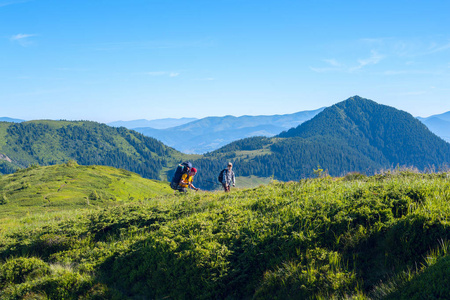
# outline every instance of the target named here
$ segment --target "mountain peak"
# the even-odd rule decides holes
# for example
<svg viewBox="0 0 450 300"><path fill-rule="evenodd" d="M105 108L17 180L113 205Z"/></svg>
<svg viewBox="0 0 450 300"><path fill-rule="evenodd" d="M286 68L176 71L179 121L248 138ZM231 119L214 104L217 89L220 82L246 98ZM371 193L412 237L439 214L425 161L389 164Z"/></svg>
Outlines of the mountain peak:
<svg viewBox="0 0 450 300"><path fill-rule="evenodd" d="M363 147L371 150L373 157L381 155L394 165L412 164L420 168L425 168L424 161L438 163L437 157L445 157L445 164L450 154L449 145L429 131L427 127L407 112L388 106L379 104L374 101L355 96L338 103L326 109L312 119L286 132L281 133L278 137L298 137L306 139L325 139L329 141L336 140L343 141L354 150ZM431 144L442 153L432 154ZM428 159L419 159L419 157L426 158Z"/></svg>

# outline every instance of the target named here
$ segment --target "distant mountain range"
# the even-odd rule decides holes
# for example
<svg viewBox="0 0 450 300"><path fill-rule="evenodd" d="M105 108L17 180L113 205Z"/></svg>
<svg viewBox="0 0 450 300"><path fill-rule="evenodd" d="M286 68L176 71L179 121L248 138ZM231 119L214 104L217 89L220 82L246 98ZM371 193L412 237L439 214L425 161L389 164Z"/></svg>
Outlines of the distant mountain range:
<svg viewBox="0 0 450 300"><path fill-rule="evenodd" d="M113 127L124 127L130 129L141 127L150 127L156 129L164 129L181 125L197 120L197 118L178 118L180 119L172 118L167 118L163 119L149 120L143 119L128 121L117 121L106 124Z"/></svg>
<svg viewBox="0 0 450 300"><path fill-rule="evenodd" d="M213 151L233 141L248 137L257 136L262 136L271 137L283 131L296 126L310 119L322 111L324 107L316 110L298 112L293 114L262 116L245 116L237 117L233 116L215 117L208 117L191 122L175 127L164 129L158 129L145 127L133 129L143 134L155 138L172 147L184 153L195 153L199 154Z"/></svg>
<svg viewBox="0 0 450 300"><path fill-rule="evenodd" d="M448 142L450 142L450 112L446 112L446 113L435 115L425 118L418 117L418 119L422 122L434 133L442 138Z"/></svg>
<svg viewBox="0 0 450 300"><path fill-rule="evenodd" d="M182 160L190 159L199 170L196 181L202 189L215 188L218 173L228 161L234 162L236 174L240 176L256 176L262 178L272 178L285 181L315 176L321 168L336 176L356 171L371 175L382 169L394 168L398 165L416 167L422 170L429 168L437 169L450 163L450 145L433 133L420 121L407 113L388 106L380 105L373 101L356 96L324 109L278 116L209 117L166 129L153 129L155 134L160 134L172 138L173 142L190 144L192 152L219 147L223 142L228 144L203 155L185 155L155 139L122 127L117 128L94 122L84 121L55 121L45 120L16 123L10 122L0 122L0 173L9 173L32 164L51 165L65 162L72 159L83 165L107 165L135 172L147 178L166 179L169 172ZM443 114L442 118L430 117L426 121L448 122ZM228 143L226 142L246 135L253 136ZM292 127L292 123L302 123L296 127Z"/></svg>
<svg viewBox="0 0 450 300"><path fill-rule="evenodd" d="M26 120L17 119L6 117L0 117L0 122L7 122L20 123L25 121Z"/></svg>
<svg viewBox="0 0 450 300"><path fill-rule="evenodd" d="M416 167L421 170L434 167L437 169L450 163L450 145L434 134L423 124L408 113L359 97L355 96L344 101L327 108L310 120L273 138L255 137L236 141L205 155L194 163L199 169L199 180L206 182L215 180L217 171L223 168L228 161L234 162L237 176L255 175L261 177L272 177L285 181L315 176L314 170L327 170L333 177L356 171L368 174L372 174L382 169L389 169L398 166Z"/></svg>

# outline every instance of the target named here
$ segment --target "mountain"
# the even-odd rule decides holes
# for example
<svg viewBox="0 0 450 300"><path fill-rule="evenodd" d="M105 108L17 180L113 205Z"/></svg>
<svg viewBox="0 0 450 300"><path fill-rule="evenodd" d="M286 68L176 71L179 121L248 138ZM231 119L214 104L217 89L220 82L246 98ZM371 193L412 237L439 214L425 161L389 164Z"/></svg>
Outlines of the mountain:
<svg viewBox="0 0 450 300"><path fill-rule="evenodd" d="M208 117L179 126L171 128L160 130L153 128L135 128L135 130L147 136L153 137L178 150L185 153L204 153L215 150L231 142L244 138L255 136L266 136L270 137L276 135L285 130L298 125L310 119L323 110L325 108L321 108L316 110L299 112L292 114L264 116L245 116L237 117L233 116L215 117Z"/></svg>
<svg viewBox="0 0 450 300"><path fill-rule="evenodd" d="M435 115L425 118L418 117L418 119L422 122L434 133L442 138L448 142L450 142L450 112L448 112L443 114Z"/></svg>
<svg viewBox="0 0 450 300"><path fill-rule="evenodd" d="M17 119L6 117L0 117L0 122L9 122L20 123L25 121L26 120Z"/></svg>
<svg viewBox="0 0 450 300"><path fill-rule="evenodd" d="M445 121L446 121L450 122L450 111L448 112L446 112L441 114L433 115L427 118L424 119L437 118ZM423 119L425 118L421 118Z"/></svg>
<svg viewBox="0 0 450 300"><path fill-rule="evenodd" d="M141 127L150 127L156 129L164 129L181 125L197 120L196 118L178 118L180 119L172 118L167 118L163 119L149 120L143 119L128 121L117 121L106 124L113 127L124 127L130 129Z"/></svg>
<svg viewBox="0 0 450 300"><path fill-rule="evenodd" d="M310 120L273 138L254 137L234 142L206 155L195 162L199 170L199 180L206 182L216 180L217 174L225 165L228 160L234 162L237 176L246 176L273 177L280 180L296 180L317 175L323 167L330 175L337 176L356 171L372 175L379 170L402 166L415 167L421 170L429 168L438 168L450 163L450 145L434 134L421 122L407 113L388 106L380 105L373 101L356 96L325 109ZM203 188L211 188L214 186L210 185Z"/></svg>
<svg viewBox="0 0 450 300"><path fill-rule="evenodd" d="M123 127L117 128L94 122L80 121L56 121L42 120L19 123L0 123L0 173L9 173L20 167L26 167L32 164L47 165L52 165L66 162L72 159L83 165L105 165L124 169L135 172L147 178L157 179L166 178L165 170L183 159L184 155L154 139Z"/></svg>

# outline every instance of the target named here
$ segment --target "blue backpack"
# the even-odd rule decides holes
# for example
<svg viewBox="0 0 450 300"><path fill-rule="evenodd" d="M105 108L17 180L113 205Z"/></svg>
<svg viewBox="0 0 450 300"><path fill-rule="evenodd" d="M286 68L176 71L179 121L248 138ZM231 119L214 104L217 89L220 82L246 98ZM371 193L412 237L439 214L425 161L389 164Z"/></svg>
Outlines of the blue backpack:
<svg viewBox="0 0 450 300"><path fill-rule="evenodd" d="M219 173L218 180L221 184L223 182L224 172L228 171L226 170L228 169L224 169Z"/></svg>
<svg viewBox="0 0 450 300"><path fill-rule="evenodd" d="M170 186L172 189L176 190L181 179L182 175L188 173L188 170L192 168L192 163L188 161L187 161L178 165L174 175L173 176L171 181Z"/></svg>

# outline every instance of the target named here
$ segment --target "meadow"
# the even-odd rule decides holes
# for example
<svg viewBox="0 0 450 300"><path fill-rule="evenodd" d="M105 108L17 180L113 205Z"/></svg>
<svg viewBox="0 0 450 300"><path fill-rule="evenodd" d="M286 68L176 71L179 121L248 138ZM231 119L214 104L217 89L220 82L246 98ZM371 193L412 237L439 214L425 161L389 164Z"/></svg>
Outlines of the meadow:
<svg viewBox="0 0 450 300"><path fill-rule="evenodd" d="M357 173L338 178L324 177L285 183L276 182L249 189L236 189L230 193L206 192L177 195L166 191L156 181L152 191L131 187L139 178L124 178L103 183L103 187L93 178L85 180L97 188L86 188L83 195L76 194L76 189L55 201L60 209L45 214L49 206L40 197L34 204L32 196L40 190L32 185L21 189L13 177L1 176L1 188L7 200L0 207L3 212L0 235L0 299L439 299L450 295L450 288L445 279L450 275L449 241L450 181L447 173L422 174L409 170L397 170L369 177ZM44 176L47 167L35 167L10 175L28 179L34 171ZM122 180L132 188L124 193L116 184ZM71 166L88 174L98 168ZM100 198L86 203L94 189ZM69 165L58 165L59 173L71 169ZM28 211L23 211L21 201L27 201ZM136 196L124 197L133 190L137 190ZM49 190L62 186L62 180ZM117 176L128 176L117 170Z"/></svg>

